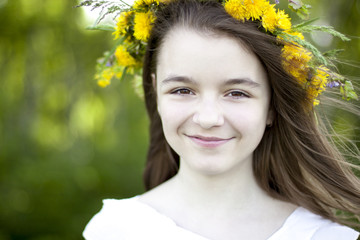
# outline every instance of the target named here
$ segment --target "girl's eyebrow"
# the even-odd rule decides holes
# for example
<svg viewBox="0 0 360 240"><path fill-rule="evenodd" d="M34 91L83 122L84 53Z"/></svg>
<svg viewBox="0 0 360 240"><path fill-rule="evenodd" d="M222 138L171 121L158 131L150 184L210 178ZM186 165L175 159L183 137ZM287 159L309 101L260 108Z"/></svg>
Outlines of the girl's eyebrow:
<svg viewBox="0 0 360 240"><path fill-rule="evenodd" d="M248 78L235 78L233 79L226 80L224 85L226 86L228 85L232 85L243 84L248 85L252 87L259 87L262 85Z"/></svg>
<svg viewBox="0 0 360 240"><path fill-rule="evenodd" d="M196 84L196 82L190 78L185 76L170 76L166 78L160 82L161 87L162 86L170 83L181 83L192 84Z"/></svg>

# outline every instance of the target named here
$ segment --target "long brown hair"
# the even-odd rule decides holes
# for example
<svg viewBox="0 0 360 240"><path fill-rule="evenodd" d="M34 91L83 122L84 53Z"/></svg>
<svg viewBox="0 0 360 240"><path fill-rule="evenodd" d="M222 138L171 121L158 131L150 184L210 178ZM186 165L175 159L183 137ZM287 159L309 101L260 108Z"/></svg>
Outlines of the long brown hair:
<svg viewBox="0 0 360 240"><path fill-rule="evenodd" d="M176 26L181 26L199 31L220 34L231 37L239 41L253 52L259 59L267 72L271 90L271 106L274 113L273 125L267 128L261 141L254 153L253 167L255 176L259 185L270 195L276 198L302 206L324 217L343 224L351 224L346 217L338 215L335 210L341 210L351 214L356 217L360 216L360 180L352 173L351 165L347 163L334 145L330 143L326 136L326 130L322 128L321 117L316 118L312 107L312 103L303 87L283 69L281 54L282 44L275 37L263 32L256 23L251 21L239 22L228 15L221 4L215 1L181 0L175 0L165 6L159 11L149 40L143 68L143 83L146 105L150 120L150 141L144 178L146 189L151 189L162 183L176 174L179 166L179 157L171 148L165 140L160 117L157 111L156 94L153 84L151 74L156 73L157 57L162 44L167 34ZM358 222L354 226L360 226Z"/></svg>

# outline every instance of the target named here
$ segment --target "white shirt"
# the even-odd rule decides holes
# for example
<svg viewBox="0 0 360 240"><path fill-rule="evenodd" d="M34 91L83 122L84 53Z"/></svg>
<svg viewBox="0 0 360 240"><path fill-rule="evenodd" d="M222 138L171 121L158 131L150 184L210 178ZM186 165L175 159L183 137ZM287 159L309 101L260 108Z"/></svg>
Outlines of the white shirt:
<svg viewBox="0 0 360 240"><path fill-rule="evenodd" d="M137 196L129 199L117 200L109 199L103 201L103 207L100 212L93 217L84 230L83 235L86 240L139 240L141 239L152 240L210 240L206 238L176 225L174 221L168 217L158 212L153 208L139 201ZM310 212L304 208L299 207L287 218L282 227L266 240L356 240L360 233L348 227L340 225Z"/></svg>

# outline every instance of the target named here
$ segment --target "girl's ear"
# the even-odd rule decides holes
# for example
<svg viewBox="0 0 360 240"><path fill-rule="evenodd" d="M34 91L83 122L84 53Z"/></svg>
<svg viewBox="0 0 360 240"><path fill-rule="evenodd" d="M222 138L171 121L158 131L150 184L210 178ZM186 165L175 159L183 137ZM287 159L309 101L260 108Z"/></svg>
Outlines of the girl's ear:
<svg viewBox="0 0 360 240"><path fill-rule="evenodd" d="M156 78L155 73L152 73L151 75L153 87L156 93Z"/></svg>
<svg viewBox="0 0 360 240"><path fill-rule="evenodd" d="M271 106L270 108L267 115L266 125L267 127L271 127L273 125L274 117L274 112Z"/></svg>

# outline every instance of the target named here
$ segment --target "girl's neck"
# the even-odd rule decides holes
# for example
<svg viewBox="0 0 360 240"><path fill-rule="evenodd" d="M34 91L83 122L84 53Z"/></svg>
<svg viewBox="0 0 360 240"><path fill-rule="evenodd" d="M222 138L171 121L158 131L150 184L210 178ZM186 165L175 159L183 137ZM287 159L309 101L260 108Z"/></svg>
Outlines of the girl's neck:
<svg viewBox="0 0 360 240"><path fill-rule="evenodd" d="M238 239L242 236L246 236L247 231L254 235L253 229L262 229L258 233L260 237L252 239L265 239L281 226L287 217L295 210L296 206L273 199L264 192L257 184L251 166L243 166L234 173L228 172L226 174L210 175L202 174L182 166L176 176L159 186L141 196L140 200L154 208L159 212L169 217L175 221L178 226L212 239L217 239L216 236L220 233L222 237L218 239ZM223 236L226 233L237 237ZM273 219L269 222L265 219Z"/></svg>
<svg viewBox="0 0 360 240"><path fill-rule="evenodd" d="M186 205L186 202L193 205L204 206L204 208L209 209L209 207L219 207L219 203L225 207L234 210L234 208L245 208L249 209L251 205L255 205L260 203L260 201L265 200L269 198L265 192L259 187L253 174L251 162L249 163L245 163L232 171L225 172L221 174L212 175L208 174L204 174L198 171L190 169L185 165L181 166L177 175L169 181L169 184L173 190L173 194L178 196Z"/></svg>

